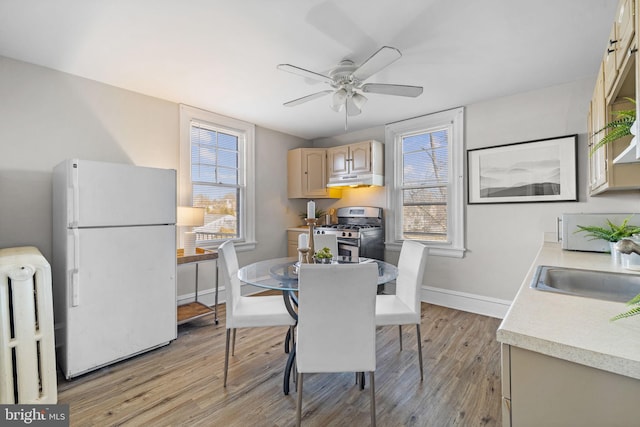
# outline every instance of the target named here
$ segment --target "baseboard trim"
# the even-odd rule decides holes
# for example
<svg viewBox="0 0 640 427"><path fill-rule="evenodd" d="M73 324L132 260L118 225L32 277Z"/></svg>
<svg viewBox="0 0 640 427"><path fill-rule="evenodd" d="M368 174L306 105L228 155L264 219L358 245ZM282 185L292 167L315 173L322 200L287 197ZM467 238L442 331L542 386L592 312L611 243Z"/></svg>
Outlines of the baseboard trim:
<svg viewBox="0 0 640 427"><path fill-rule="evenodd" d="M511 304L511 301L494 298L435 287L423 286L421 290L421 301L446 307L474 313L501 319L505 316Z"/></svg>
<svg viewBox="0 0 640 427"><path fill-rule="evenodd" d="M501 319L505 316L512 301L493 298L480 295L427 286L423 286L421 290L421 300L424 302ZM199 293L199 301L208 305L213 306L215 301L215 289L207 289ZM249 285L243 283L242 290L242 295L250 295L264 291L264 289ZM178 304L184 304L194 301L195 295L193 293L178 296ZM221 286L219 289L218 302L220 304L226 302L226 293L225 288Z"/></svg>

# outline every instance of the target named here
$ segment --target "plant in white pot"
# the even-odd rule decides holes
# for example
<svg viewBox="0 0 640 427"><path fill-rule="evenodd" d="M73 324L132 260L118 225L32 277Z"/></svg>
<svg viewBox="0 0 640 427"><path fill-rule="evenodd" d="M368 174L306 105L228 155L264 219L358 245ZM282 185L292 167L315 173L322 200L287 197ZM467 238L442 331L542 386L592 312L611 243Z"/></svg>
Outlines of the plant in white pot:
<svg viewBox="0 0 640 427"><path fill-rule="evenodd" d="M591 241L597 239L604 240L610 243L612 257L614 260L618 260L617 254L618 254L613 245L622 239L627 238L640 233L640 227L628 223L631 217L627 217L619 226L613 223L607 218L607 227L599 226L585 226L577 225L578 229L575 233L586 232L586 236L591 237Z"/></svg>

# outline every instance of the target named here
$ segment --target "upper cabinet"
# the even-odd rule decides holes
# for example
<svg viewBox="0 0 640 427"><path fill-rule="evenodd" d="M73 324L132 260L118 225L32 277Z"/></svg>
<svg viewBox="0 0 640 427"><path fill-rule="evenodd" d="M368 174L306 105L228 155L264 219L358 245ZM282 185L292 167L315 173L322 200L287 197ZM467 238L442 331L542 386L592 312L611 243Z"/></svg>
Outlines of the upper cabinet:
<svg viewBox="0 0 640 427"><path fill-rule="evenodd" d="M339 178L344 175L372 173L378 175L383 175L383 164L382 160L383 154L383 145L380 141L371 140L363 142L329 148L327 150L329 178Z"/></svg>
<svg viewBox="0 0 640 427"><path fill-rule="evenodd" d="M635 108L626 98L638 99L638 89L640 85L636 84L640 74L637 58L638 35L636 29L638 27L637 0L620 0L615 18L599 72L589 110L588 123L589 147L593 146L603 138L604 134L592 135L615 118L615 110ZM632 140L630 136L605 145L591 155L589 165L590 172L589 185L590 194L594 195L607 191L640 189L640 163L624 163L619 160L631 151L629 145ZM633 149L633 160L635 161L635 149Z"/></svg>
<svg viewBox="0 0 640 427"><path fill-rule="evenodd" d="M635 53L636 45L634 38L636 26L634 21L635 19L635 0L622 0L619 5L618 9L617 18L614 26L616 30L617 43L616 50L617 69L621 70L626 57L629 58Z"/></svg>
<svg viewBox="0 0 640 427"><path fill-rule="evenodd" d="M595 146L602 138L602 133L595 135L593 133L604 126L606 107L604 92L604 61L599 70L593 95L590 104L588 120L588 135L590 135L589 148L589 152L591 152L591 147ZM606 153L607 149L604 147L591 154L589 158L590 174L589 178L590 180L589 184L590 192L593 194L602 188L607 182L606 172L607 168L606 162L607 158Z"/></svg>
<svg viewBox="0 0 640 427"><path fill-rule="evenodd" d="M327 150L320 148L299 148L288 151L287 166L288 164L288 198L341 198L341 190L327 188Z"/></svg>

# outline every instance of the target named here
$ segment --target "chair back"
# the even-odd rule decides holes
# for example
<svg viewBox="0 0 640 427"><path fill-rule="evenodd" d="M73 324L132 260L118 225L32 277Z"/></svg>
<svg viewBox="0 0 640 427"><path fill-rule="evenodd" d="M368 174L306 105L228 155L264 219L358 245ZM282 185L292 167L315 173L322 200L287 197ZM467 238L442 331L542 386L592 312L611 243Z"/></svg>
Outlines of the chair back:
<svg viewBox="0 0 640 427"><path fill-rule="evenodd" d="M334 257L334 258L338 256L338 249L337 236L332 234L326 235L328 234L313 234L314 243L314 249L316 252L326 247L330 248L331 253Z"/></svg>
<svg viewBox="0 0 640 427"><path fill-rule="evenodd" d="M410 240L404 240L399 257L398 268L398 275L396 279L396 296L419 315L420 311L420 288L423 280L428 254L428 248L424 245L418 242Z"/></svg>
<svg viewBox="0 0 640 427"><path fill-rule="evenodd" d="M226 295L226 329L233 328L233 320L234 308L240 299L241 295L241 283L238 277L238 271L239 269L237 257L234 245L231 240L227 240L218 247L218 258L220 265L220 274Z"/></svg>
<svg viewBox="0 0 640 427"><path fill-rule="evenodd" d="M375 263L369 264L337 264L327 265L301 264L299 275L298 334L296 360L298 371L303 373L314 372L374 372L376 363L375 356L375 309L378 269Z"/></svg>

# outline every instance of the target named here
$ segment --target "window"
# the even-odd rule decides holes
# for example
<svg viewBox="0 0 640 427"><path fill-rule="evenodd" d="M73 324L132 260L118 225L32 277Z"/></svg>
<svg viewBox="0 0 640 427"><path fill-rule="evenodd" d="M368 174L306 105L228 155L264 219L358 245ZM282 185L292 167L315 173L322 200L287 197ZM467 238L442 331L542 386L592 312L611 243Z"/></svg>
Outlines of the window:
<svg viewBox="0 0 640 427"><path fill-rule="evenodd" d="M393 159L393 168L387 168L387 188L388 204L391 208L387 216L387 246L391 249L399 249L402 241L408 239L420 241L430 246L430 253L440 255L462 257L464 253L463 182L463 126L464 110L460 108L387 125L385 130L387 158Z"/></svg>
<svg viewBox="0 0 640 427"><path fill-rule="evenodd" d="M238 244L254 244L254 202L253 177L254 125L187 106L181 105L180 178L180 204L205 208L205 222L204 226L194 228L197 247L216 247L225 240L232 239Z"/></svg>

